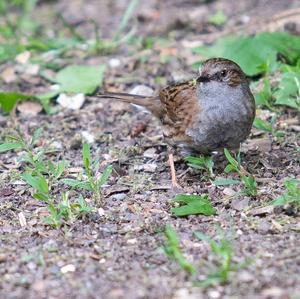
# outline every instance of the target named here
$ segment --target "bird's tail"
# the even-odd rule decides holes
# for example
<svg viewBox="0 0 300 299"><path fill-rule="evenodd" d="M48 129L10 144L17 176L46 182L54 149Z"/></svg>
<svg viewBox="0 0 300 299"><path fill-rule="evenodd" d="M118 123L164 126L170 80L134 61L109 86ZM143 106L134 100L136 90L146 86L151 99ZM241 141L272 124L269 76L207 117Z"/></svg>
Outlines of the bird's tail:
<svg viewBox="0 0 300 299"><path fill-rule="evenodd" d="M146 96L134 95L126 93L117 93L110 92L106 93L101 93L97 94L97 97L102 98L113 99L133 104L144 107L156 116L159 117L161 113L161 103L158 97L152 96Z"/></svg>

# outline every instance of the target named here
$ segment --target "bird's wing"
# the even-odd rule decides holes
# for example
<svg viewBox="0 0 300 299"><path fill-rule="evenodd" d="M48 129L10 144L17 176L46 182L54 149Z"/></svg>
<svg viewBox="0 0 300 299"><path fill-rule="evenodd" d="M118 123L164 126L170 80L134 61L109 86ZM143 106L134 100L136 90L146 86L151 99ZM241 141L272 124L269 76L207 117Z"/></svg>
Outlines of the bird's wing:
<svg viewBox="0 0 300 299"><path fill-rule="evenodd" d="M174 139L174 141L184 141L186 142L191 138L186 135L186 130L192 127L193 124L196 120L199 115L200 109L199 101L197 99L196 89L196 85L194 81L189 81L185 82L167 86L162 89L159 94L160 99L164 113L161 120L166 129L165 136Z"/></svg>

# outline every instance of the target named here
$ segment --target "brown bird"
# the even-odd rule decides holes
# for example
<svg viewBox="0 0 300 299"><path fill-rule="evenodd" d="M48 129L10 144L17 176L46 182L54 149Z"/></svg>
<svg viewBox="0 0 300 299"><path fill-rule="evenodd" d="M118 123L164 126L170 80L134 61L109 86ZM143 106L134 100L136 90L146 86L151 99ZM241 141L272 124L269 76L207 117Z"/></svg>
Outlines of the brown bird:
<svg viewBox="0 0 300 299"><path fill-rule="evenodd" d="M238 148L243 141L247 138L250 132L255 115L255 102L246 77L244 73L236 63L230 60L222 58L213 58L205 61L199 71L199 77L195 80L169 85L161 89L157 95L151 97L127 94L125 93L111 93L99 94L98 96L102 98L111 98L145 107L148 110L160 120L162 125L164 138L170 146L180 148L184 156L193 153L206 154L226 148L231 149ZM173 155L170 151L169 158L173 186L178 187L174 166Z"/></svg>

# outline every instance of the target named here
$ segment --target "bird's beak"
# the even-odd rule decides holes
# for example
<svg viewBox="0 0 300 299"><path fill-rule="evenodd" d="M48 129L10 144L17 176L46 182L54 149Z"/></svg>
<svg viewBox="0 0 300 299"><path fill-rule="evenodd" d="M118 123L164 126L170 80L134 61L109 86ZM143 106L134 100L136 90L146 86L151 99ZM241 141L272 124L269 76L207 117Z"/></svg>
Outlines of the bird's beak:
<svg viewBox="0 0 300 299"><path fill-rule="evenodd" d="M200 82L198 83L202 82L203 83L211 81L209 80L211 79L207 76L204 76L202 75L197 78L197 82Z"/></svg>

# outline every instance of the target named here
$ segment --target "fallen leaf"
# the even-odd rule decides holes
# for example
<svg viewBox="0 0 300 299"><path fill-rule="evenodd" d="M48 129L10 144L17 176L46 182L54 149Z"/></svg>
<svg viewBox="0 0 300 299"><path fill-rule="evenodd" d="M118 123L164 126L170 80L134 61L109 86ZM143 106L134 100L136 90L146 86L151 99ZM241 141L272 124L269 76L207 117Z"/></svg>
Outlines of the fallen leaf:
<svg viewBox="0 0 300 299"><path fill-rule="evenodd" d="M37 102L27 101L23 102L21 102L17 105L17 109L21 114L29 116L35 116L41 112L43 108L42 109L42 105Z"/></svg>
<svg viewBox="0 0 300 299"><path fill-rule="evenodd" d="M81 65L70 65L63 69L58 72L54 80L60 85L60 90L63 92L74 93L81 94L79 93L89 94L93 93L96 89L98 87L102 85L103 77L105 69L104 65L91 66Z"/></svg>
<svg viewBox="0 0 300 299"><path fill-rule="evenodd" d="M30 64L26 65L26 66L24 70L24 73L28 75L35 76L39 73L40 67L38 64Z"/></svg>
<svg viewBox="0 0 300 299"><path fill-rule="evenodd" d="M274 207L273 205L269 205L271 206L267 206L253 209L247 214L254 216L263 216L268 214L272 214L274 211Z"/></svg>
<svg viewBox="0 0 300 299"><path fill-rule="evenodd" d="M24 51L26 52L23 52L17 55L15 58L16 61L21 64L26 64L28 62L31 55L29 51Z"/></svg>
<svg viewBox="0 0 300 299"><path fill-rule="evenodd" d="M16 76L14 68L11 67L7 67L9 68L4 69L1 74L2 75L0 75L3 81L8 84L17 80L17 76Z"/></svg>
<svg viewBox="0 0 300 299"><path fill-rule="evenodd" d="M249 198L244 198L246 199L237 199L233 200L231 204L232 208L238 211L242 211L246 209L249 205Z"/></svg>

